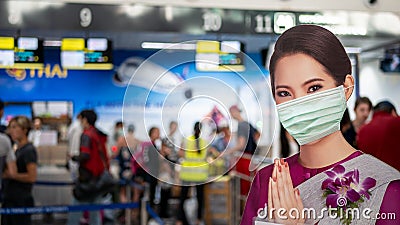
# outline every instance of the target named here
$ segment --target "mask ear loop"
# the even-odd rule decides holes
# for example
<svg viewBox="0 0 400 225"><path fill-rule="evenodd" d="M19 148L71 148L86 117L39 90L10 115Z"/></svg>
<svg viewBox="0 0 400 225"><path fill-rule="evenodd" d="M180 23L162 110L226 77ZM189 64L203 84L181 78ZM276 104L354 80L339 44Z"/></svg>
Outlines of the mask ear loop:
<svg viewBox="0 0 400 225"><path fill-rule="evenodd" d="M346 91L348 89L352 88L356 85L352 85L343 89ZM346 103L347 101L349 99L346 99ZM345 91L345 93L346 93L346 92ZM349 98L350 98L350 97L349 96Z"/></svg>
<svg viewBox="0 0 400 225"><path fill-rule="evenodd" d="M346 89L344 90L351 88L355 86L356 85L352 85L343 89Z"/></svg>

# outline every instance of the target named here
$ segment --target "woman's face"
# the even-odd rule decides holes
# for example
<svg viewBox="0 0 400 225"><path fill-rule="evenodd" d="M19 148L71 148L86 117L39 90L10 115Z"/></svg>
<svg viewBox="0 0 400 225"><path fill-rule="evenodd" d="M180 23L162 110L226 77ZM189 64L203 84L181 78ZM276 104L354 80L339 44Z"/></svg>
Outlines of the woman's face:
<svg viewBox="0 0 400 225"><path fill-rule="evenodd" d="M369 115L370 111L369 105L365 103L360 103L355 110L356 118L361 120L365 122L367 119Z"/></svg>
<svg viewBox="0 0 400 225"><path fill-rule="evenodd" d="M322 65L311 57L301 53L291 55L281 58L277 63L275 71L275 96L276 104L279 104L291 100L320 91L331 89L336 87L335 81L324 69Z"/></svg>
<svg viewBox="0 0 400 225"><path fill-rule="evenodd" d="M151 132L150 139L153 141L160 138L160 132L158 128L156 129L155 129Z"/></svg>
<svg viewBox="0 0 400 225"><path fill-rule="evenodd" d="M16 121L12 121L10 124L9 131L10 135L13 140L17 142L23 138L26 134L25 130L20 126L18 124Z"/></svg>

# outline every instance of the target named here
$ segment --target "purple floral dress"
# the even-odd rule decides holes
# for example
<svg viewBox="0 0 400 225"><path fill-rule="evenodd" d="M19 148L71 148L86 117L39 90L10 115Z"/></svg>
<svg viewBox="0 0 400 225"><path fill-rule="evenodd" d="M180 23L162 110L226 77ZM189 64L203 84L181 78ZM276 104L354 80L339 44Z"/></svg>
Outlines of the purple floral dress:
<svg viewBox="0 0 400 225"><path fill-rule="evenodd" d="M253 180L250 192L247 199L241 222L241 225L253 225L253 218L257 216L257 211L261 208L263 208L268 201L268 181L271 176L273 169L273 164L260 170L256 175ZM361 151L356 151L344 159L331 165L321 168L314 168L312 169L304 167L298 162L299 153L292 156L286 159L290 168L290 173L294 187L306 181L317 174L324 172L336 166L363 154ZM380 209L380 213L395 213L396 219L388 220L377 220L376 225L391 225L400 224L399 220L400 218L400 180L395 180L389 184L383 199ZM318 188L322 187L319 183Z"/></svg>

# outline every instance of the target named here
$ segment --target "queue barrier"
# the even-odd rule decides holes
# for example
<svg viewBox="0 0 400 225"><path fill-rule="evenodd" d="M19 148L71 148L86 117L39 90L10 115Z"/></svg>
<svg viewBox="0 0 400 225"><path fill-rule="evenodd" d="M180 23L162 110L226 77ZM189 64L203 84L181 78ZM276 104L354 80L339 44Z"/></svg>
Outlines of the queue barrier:
<svg viewBox="0 0 400 225"><path fill-rule="evenodd" d="M0 214L10 215L15 214L31 214L54 213L62 213L78 211L96 211L104 209L120 209L139 208L141 204L137 203L114 203L112 204L93 204L77 205L55 206L49 206L27 207L5 208L0 209Z"/></svg>
<svg viewBox="0 0 400 225"><path fill-rule="evenodd" d="M0 215L30 214L60 213L64 213L80 211L96 211L106 209L112 210L117 209L129 209L140 208L140 202L134 202L132 203L123 203L101 204L92 204L70 205L49 206L27 207L4 208L0 208ZM152 208L148 202L148 194L145 194L145 196L142 200L143 205L147 206L142 208L142 212L146 211L148 215L154 219L159 225L164 225L164 222L162 220ZM53 186L67 186L74 185L74 182L64 182L42 181L36 181L34 185ZM127 187L134 186L141 189L149 189L133 182ZM147 214L142 220L143 221L147 218Z"/></svg>
<svg viewBox="0 0 400 225"><path fill-rule="evenodd" d="M149 187L133 183L132 183L126 187L138 187L145 190L144 196L141 200L141 205L139 202L129 203L98 204L74 205L41 206L37 207L6 208L0 209L0 215L21 214L34 214L57 213L65 213L77 211L96 211L106 209L123 209L127 210L137 208L144 204L147 207L141 207L142 225L147 224L148 215L161 225L165 225L163 221L151 207L148 201L149 197ZM231 215L230 224L236 224L240 223L242 209L241 208L241 201L243 201L243 196L233 194L236 193L240 193L240 179L251 180L251 177L237 172L238 171L231 171L230 173L232 181L232 188L231 195L233 195L232 207L231 209L233 213ZM73 182L63 182L37 181L34 185L55 186L64 186L73 185ZM130 224L130 217L128 212L126 215L126 224ZM131 199L128 195L126 199Z"/></svg>

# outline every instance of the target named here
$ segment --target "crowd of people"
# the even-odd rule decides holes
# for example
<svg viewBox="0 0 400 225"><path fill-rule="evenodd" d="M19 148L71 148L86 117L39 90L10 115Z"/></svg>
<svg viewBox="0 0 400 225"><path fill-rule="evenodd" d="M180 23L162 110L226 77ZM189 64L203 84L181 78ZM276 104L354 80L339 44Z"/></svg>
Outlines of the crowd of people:
<svg viewBox="0 0 400 225"><path fill-rule="evenodd" d="M239 137L233 138L232 130L226 120L217 121L216 137L212 140L200 135L202 131L202 122L194 123L193 132L191 136L185 138L178 130L178 123L174 121L169 122L169 131L165 134L160 134L160 128L155 126L148 128L148 140L138 140L135 136L135 124L125 124L121 121L117 121L107 144L105 135L95 127L97 116L93 110L84 110L77 115L76 121L71 124L68 134L69 140L69 168L72 178L78 181L74 189L73 204L93 204L104 203L106 193L102 193L92 197L93 190L83 195L82 183L89 183L101 176L104 170L110 170L110 165L117 165L118 184L114 191L114 201L123 203L132 202L139 202L144 196L146 188L148 188L149 205L157 213L159 217L176 221L176 225L185 224L190 224L190 219L186 216L184 204L189 197L196 197L198 205L195 224L201 224L204 219L204 186L211 176L220 176L228 174L230 167L230 156L244 147L248 155L253 154L256 147L258 131L252 125L241 118L238 106L232 106L230 112L239 123L238 128ZM134 225L140 223L140 208L136 208L129 210L122 210L109 217L105 211L102 216L97 211L82 216L82 212L69 213L68 224L76 224L83 221L87 221L91 224L101 224L100 217L105 222L116 220L121 223L125 222L127 213ZM246 156L246 163L239 172L250 175L248 171L249 156ZM179 202L175 211L171 210L169 199L174 198ZM251 181L243 181L242 186L247 194ZM195 187L191 192L191 187ZM131 195L131 199L126 198Z"/></svg>

